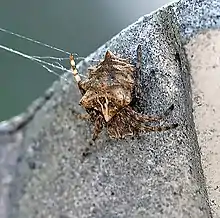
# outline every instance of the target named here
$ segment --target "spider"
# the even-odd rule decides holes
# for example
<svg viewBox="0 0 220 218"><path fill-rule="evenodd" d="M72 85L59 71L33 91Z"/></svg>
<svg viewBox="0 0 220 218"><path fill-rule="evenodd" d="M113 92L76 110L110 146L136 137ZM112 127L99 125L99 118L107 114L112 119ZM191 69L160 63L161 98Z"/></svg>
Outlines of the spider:
<svg viewBox="0 0 220 218"><path fill-rule="evenodd" d="M121 139L129 135L135 135L140 132L159 131L163 131L175 128L179 124L172 124L168 126L149 126L147 123L164 119L174 108L174 105L171 105L162 116L154 116L137 113L132 107L132 103L135 97L134 91L138 88L137 76L141 71L141 46L139 45L137 49L137 62L136 66L130 64L128 60L117 57L111 51L107 51L103 60L98 64L93 67L88 69L88 77L86 80L82 81L76 68L73 55L70 55L70 61L72 72L82 96L79 104L86 110L87 114L85 117L89 118L94 125L92 140L95 140L104 127L106 127L109 137L114 138Z"/></svg>

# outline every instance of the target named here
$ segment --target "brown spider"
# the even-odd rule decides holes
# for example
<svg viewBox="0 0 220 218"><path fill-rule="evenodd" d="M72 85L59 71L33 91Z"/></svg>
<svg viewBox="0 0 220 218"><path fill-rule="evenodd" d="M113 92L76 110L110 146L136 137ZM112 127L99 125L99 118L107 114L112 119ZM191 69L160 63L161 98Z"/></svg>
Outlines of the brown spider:
<svg viewBox="0 0 220 218"><path fill-rule="evenodd" d="M137 51L137 59L138 57L136 68L125 59L119 58L109 51L107 51L105 55L104 60L95 66L89 69L88 77L85 81L81 81L81 79L76 68L73 55L70 55L70 60L72 71L82 95L80 102L80 105L86 110L88 118L94 123L93 140L95 140L104 126L107 128L108 135L112 138L123 138L128 135L133 135L140 132L157 131L163 131L175 128L178 124L172 124L168 126L149 126L144 124L147 122L163 120L174 108L172 104L162 116L154 116L144 115L134 111L131 105L132 100L135 98L134 94L134 89L138 87L137 79L135 77L141 68L141 48L139 44Z"/></svg>

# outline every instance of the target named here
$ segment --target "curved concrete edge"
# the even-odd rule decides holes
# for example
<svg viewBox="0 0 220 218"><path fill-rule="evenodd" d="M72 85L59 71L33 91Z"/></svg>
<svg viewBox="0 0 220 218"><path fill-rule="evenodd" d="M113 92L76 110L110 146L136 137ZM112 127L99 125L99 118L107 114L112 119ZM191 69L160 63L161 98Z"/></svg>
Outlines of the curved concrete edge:
<svg viewBox="0 0 220 218"><path fill-rule="evenodd" d="M201 150L202 165L204 170L211 209L214 218L220 217L220 170L219 166L220 162L220 149L219 145L220 127L219 123L220 119L219 108L219 102L218 100L220 88L219 84L220 78L220 64L219 60L220 46L220 29L216 30L207 30L190 40L186 47L187 54L190 59L190 66L192 77L193 103L193 111L199 143Z"/></svg>
<svg viewBox="0 0 220 218"><path fill-rule="evenodd" d="M179 25L181 38L184 43L188 43L191 38L205 30L210 29L219 29L220 25L219 13L220 9L220 2L216 0L182 0L175 3L173 8L175 12Z"/></svg>
<svg viewBox="0 0 220 218"><path fill-rule="evenodd" d="M139 105L143 112L159 113L165 109L169 104L174 102L176 106L173 115L169 118L169 122L178 122L182 125L176 130L164 133L150 133L133 140L129 139L122 141L109 140L104 134L92 149L91 154L82 161L82 150L88 147L88 141L91 133L87 123L75 119L73 115L74 111L81 111L77 105L78 93L74 86L60 82L53 86L51 98L40 103L31 116L26 116L14 125L14 120L0 125L1 161L4 154L5 148L11 147L9 143L16 134L21 133L19 140L14 145L17 151L12 160L18 161L12 165L13 171L8 170L10 157L1 167L6 173L2 173L0 193L2 198L0 206L4 205L5 211L2 217L38 217L42 216L63 217L90 217L110 217L114 216L125 217L211 217L207 201L206 191L203 177L198 146L192 118L191 97L187 64L181 41L203 29L203 26L193 25L195 18L199 20L200 16L199 10L203 11L207 1L194 3L198 13L191 12L192 24L187 16L187 25L193 30L190 36L185 32L186 28L182 28L183 20L183 14L190 13L190 8L192 1L184 1L167 7L141 19L120 33L81 64L80 69L84 71L93 57L96 59L102 57L107 47L123 57L128 57L135 62L135 50L138 44L142 44L144 61L142 84L143 92L148 91ZM10 195L4 195L6 174L12 176L7 185ZM207 28L218 27L217 16L213 21ZM204 16L211 17L212 10L208 10ZM208 9L212 9L210 3ZM15 127L7 127L13 124Z"/></svg>

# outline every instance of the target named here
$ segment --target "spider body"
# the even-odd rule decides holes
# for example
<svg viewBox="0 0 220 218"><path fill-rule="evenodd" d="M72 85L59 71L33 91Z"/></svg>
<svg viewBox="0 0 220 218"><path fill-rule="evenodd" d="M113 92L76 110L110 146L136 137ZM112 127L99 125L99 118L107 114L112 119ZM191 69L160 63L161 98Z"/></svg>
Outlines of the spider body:
<svg viewBox="0 0 220 218"><path fill-rule="evenodd" d="M162 131L177 127L175 123L169 126L153 126L155 127L144 125L148 122L161 120L173 109L173 105L167 110L163 116L151 116L140 114L133 110L131 103L134 98L134 88L138 85L136 75L140 70L141 64L141 50L139 45L137 50L138 62L136 67L130 64L128 60L116 57L112 52L108 51L106 53L103 61L91 68L89 68L88 77L85 81L82 81L76 69L74 59L72 55L70 57L71 67L75 78L78 84L79 90L81 91L82 97L79 104L84 108L89 115L90 120L94 123L93 140L95 140L104 126L107 128L108 135L112 138L123 138L128 135L133 135L145 131Z"/></svg>

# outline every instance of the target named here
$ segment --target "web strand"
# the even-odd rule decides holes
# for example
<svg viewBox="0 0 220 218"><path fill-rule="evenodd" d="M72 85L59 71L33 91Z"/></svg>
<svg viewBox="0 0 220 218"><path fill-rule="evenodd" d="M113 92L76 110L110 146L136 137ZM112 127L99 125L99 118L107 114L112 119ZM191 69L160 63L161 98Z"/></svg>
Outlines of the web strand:
<svg viewBox="0 0 220 218"><path fill-rule="evenodd" d="M66 54L68 55L72 54L70 52L63 50L54 46L49 45L45 43L43 43L41 42L30 38L16 33L14 33L10 31L0 27L0 31L4 32L8 34L13 35L26 40L36 44L38 44L45 47L61 52ZM76 55L77 57L77 54L73 54Z"/></svg>
<svg viewBox="0 0 220 218"><path fill-rule="evenodd" d="M61 57L41 56L32 56L8 47L0 44L0 48L7 51L23 57L24 58L28 59L35 62L35 63L39 64L45 69L49 72L63 79L67 82L69 82L68 80L54 71L49 68L50 67L60 70L64 72L70 72L72 73L71 69L68 69L63 66L58 62L60 62L64 60L68 60L70 58L68 57ZM49 48L53 50L58 51L64 53L69 56L71 53L62 49L57 48L57 47L46 44L36 40L30 38L13 32L0 27L0 31L23 39L42 46ZM76 54L74 54L76 60L83 60L86 58L80 57ZM55 64L45 61L47 59L55 61L56 61ZM82 75L80 76L84 77L86 76Z"/></svg>
<svg viewBox="0 0 220 218"><path fill-rule="evenodd" d="M29 55L13 49L11 48L5 47L7 46L0 45L0 48L12 53L16 54L30 60L38 63L39 64L49 72L52 73L57 76L63 79L68 82L68 80L62 76L52 70L47 67L48 66L61 70L64 72L69 72L73 73L72 72L71 70L66 68L59 63L58 65L53 64L39 59L35 57ZM83 76L82 74L81 76Z"/></svg>

